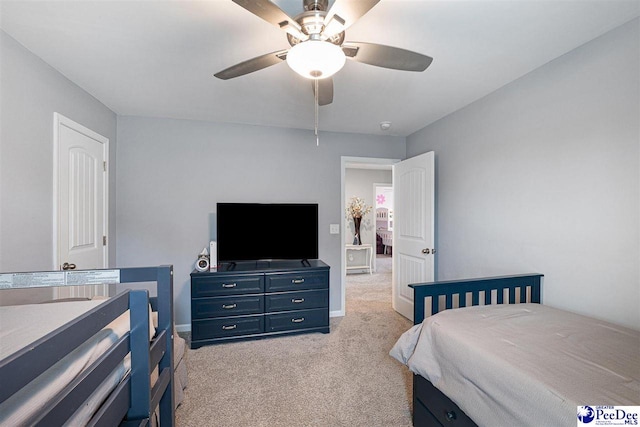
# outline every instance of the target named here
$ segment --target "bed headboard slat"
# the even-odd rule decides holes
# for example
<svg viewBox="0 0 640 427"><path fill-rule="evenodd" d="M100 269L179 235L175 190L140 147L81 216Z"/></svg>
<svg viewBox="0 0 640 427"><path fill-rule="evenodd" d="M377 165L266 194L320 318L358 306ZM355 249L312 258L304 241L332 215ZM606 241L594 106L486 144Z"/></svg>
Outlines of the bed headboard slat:
<svg viewBox="0 0 640 427"><path fill-rule="evenodd" d="M457 308L453 305L454 295L458 295L458 307L465 307L468 292L472 295L472 306L480 305L480 292L484 292L484 305L492 305L492 292L496 292L495 304L505 304L505 289L508 293L508 304L529 302L536 303L541 303L540 285L543 275L536 273L511 276L502 276L451 281L441 281L408 285L414 289L414 323L421 323L425 316L425 299L431 297L431 311L429 315L437 313L443 309ZM445 301L444 308L440 306L439 296L444 296Z"/></svg>

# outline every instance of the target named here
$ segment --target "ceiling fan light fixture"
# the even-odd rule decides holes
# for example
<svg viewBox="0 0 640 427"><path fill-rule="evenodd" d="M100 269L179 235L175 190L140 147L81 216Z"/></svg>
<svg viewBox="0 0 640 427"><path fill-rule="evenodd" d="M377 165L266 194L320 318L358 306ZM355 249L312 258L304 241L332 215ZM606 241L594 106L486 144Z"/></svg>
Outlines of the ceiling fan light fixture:
<svg viewBox="0 0 640 427"><path fill-rule="evenodd" d="M330 42L318 40L307 40L292 47L287 54L287 63L291 69L305 78L314 79L321 79L330 77L338 71L344 66L346 59L344 53L340 47Z"/></svg>

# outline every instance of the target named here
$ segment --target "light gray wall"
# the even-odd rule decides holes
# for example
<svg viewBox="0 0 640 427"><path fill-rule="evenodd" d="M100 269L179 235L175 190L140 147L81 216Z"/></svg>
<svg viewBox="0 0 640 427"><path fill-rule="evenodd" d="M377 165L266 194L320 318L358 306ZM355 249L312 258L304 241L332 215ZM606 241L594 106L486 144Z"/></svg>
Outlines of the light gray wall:
<svg viewBox="0 0 640 427"><path fill-rule="evenodd" d="M116 115L104 105L33 54L4 32L0 30L0 257L0 271L18 271L49 270L53 268L53 226L52 222L53 194L53 113L58 112L110 139L110 164L114 165L116 142ZM111 237L115 236L115 203L112 203L109 217ZM115 169L111 168L110 199L115 202ZM115 243L110 248L110 263L115 264Z"/></svg>
<svg viewBox="0 0 640 427"><path fill-rule="evenodd" d="M545 303L640 329L640 216L639 53L639 20L635 20L551 62L488 96L407 137L407 157L434 150L436 161L438 280L526 272L545 273L543 290Z"/></svg>
<svg viewBox="0 0 640 427"><path fill-rule="evenodd" d="M403 158L405 154L405 138L321 132L318 148L312 132L308 131L181 120L118 117L117 186L117 217L118 241L117 264L122 267L168 263L174 265L174 289L176 305L176 324L184 325L190 324L190 291L189 276L198 253L215 237L215 214L217 202L317 202L319 206L319 257L331 266L330 281L330 311L341 310L340 279L341 236L329 234L329 224L341 222L341 156Z"/></svg>

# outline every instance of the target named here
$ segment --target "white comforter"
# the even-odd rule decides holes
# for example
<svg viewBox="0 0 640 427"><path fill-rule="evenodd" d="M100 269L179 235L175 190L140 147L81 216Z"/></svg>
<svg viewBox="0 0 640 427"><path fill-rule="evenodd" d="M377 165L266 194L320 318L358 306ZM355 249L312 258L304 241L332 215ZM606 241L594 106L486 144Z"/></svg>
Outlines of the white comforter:
<svg viewBox="0 0 640 427"><path fill-rule="evenodd" d="M640 332L538 304L515 304L471 307L444 311L428 318L402 335L389 354L408 366L411 371L426 378L459 406L480 426L554 426L575 425L577 405L640 405Z"/></svg>

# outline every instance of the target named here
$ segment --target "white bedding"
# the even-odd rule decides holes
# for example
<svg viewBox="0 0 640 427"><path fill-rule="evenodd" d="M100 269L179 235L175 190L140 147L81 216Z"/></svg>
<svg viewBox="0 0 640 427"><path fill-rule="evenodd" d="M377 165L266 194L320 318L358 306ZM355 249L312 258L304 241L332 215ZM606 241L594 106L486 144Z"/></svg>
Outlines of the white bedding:
<svg viewBox="0 0 640 427"><path fill-rule="evenodd" d="M64 302L59 303L6 306L0 307L0 360L14 353L30 343L40 338L105 301L103 300L88 300L84 301Z"/></svg>
<svg viewBox="0 0 640 427"><path fill-rule="evenodd" d="M19 426L35 413L39 412L49 399L77 377L85 369L89 366L130 329L129 311L127 311L90 339L29 384L0 405L0 426ZM92 300L43 304L0 307L0 359L11 354L100 304L105 300ZM106 396L120 381L130 369L130 361L128 357L119 365L85 404L72 418L69 425L81 425L87 422ZM155 328L150 324L150 338L155 334Z"/></svg>
<svg viewBox="0 0 640 427"><path fill-rule="evenodd" d="M640 332L538 304L516 304L471 307L444 311L428 318L402 335L390 353L395 358L408 366L411 371L424 377L451 399L480 426L550 426L575 425L577 405L640 405Z"/></svg>

